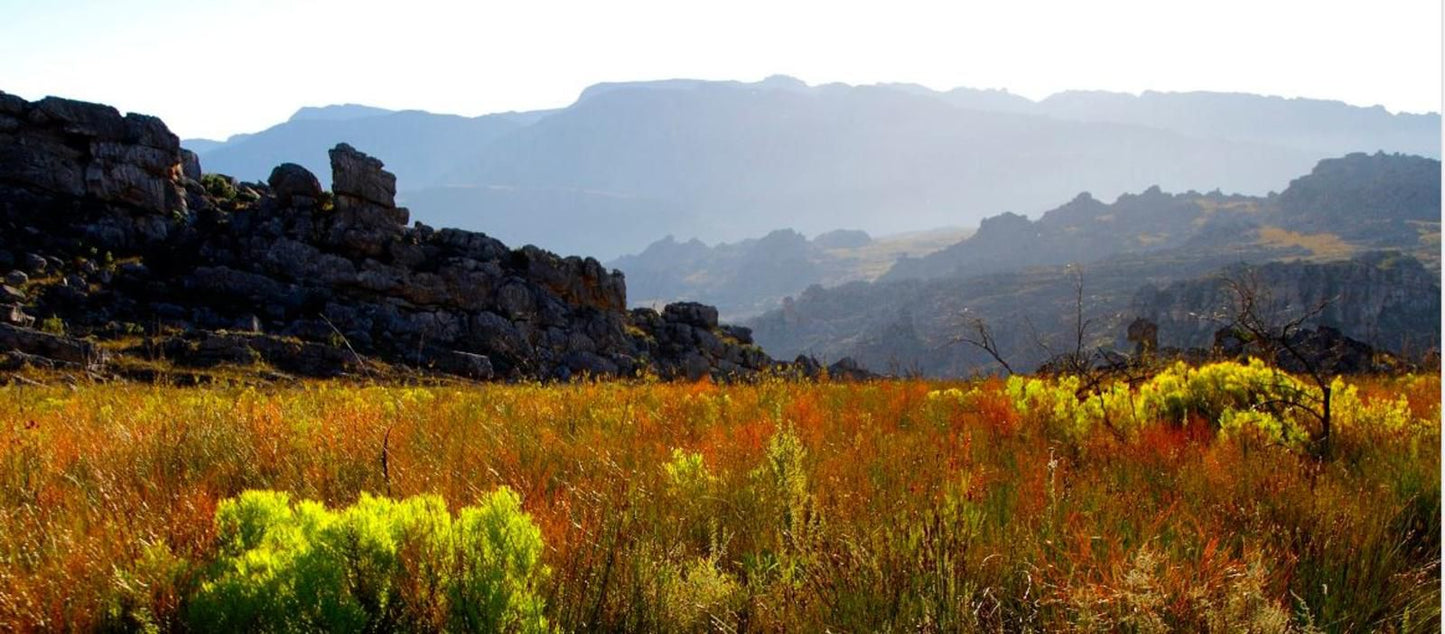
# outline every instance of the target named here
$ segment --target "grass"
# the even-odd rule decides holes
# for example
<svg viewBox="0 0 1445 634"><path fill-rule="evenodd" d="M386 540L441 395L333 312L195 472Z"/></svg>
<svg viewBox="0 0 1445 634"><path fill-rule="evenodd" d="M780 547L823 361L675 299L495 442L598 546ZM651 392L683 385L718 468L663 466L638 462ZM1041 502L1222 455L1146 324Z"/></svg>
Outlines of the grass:
<svg viewBox="0 0 1445 634"><path fill-rule="evenodd" d="M1264 433L1219 432L1215 422L1189 407L1120 432L1042 403L1054 384L1010 388L998 380L958 383L903 381L855 384L766 381L751 385L612 383L406 387L314 382L277 386L165 387L121 384L0 388L0 630L185 630L225 548L216 513L247 490L274 490L340 511L378 495L397 500L436 495L453 515L491 499L503 486L521 497L521 509L540 532L546 575L538 587L546 622L558 630L699 631L1438 631L1440 626L1440 381L1433 375L1359 380L1329 460L1322 463Z"/></svg>
<svg viewBox="0 0 1445 634"><path fill-rule="evenodd" d="M822 283L829 286L855 281L872 281L885 274L900 257L921 257L953 245L971 236L975 230L970 228L941 228L932 230L903 233L877 237L868 244L860 247L831 249L827 252L834 257L849 262L849 266Z"/></svg>
<svg viewBox="0 0 1445 634"><path fill-rule="evenodd" d="M1349 258L1357 249L1334 234L1328 233L1305 234L1276 227L1265 226L1259 229L1259 242L1267 247L1283 248L1298 247L1310 252L1310 259L1323 261Z"/></svg>

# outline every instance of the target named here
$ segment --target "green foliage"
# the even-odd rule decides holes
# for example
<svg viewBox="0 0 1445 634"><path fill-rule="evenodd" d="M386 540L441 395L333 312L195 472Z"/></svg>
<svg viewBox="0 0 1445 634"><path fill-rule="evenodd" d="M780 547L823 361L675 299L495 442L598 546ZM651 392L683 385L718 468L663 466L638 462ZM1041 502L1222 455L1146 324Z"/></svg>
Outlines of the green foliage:
<svg viewBox="0 0 1445 634"><path fill-rule="evenodd" d="M659 562L652 571L656 578L656 597L650 597L657 612L662 629L685 632L717 630L719 625L730 624L743 596L741 585L732 575L719 569L716 556L694 558L690 561L679 563Z"/></svg>
<svg viewBox="0 0 1445 634"><path fill-rule="evenodd" d="M818 534L820 519L808 483L807 451L794 428L789 425L778 429L769 440L761 465L750 473L756 498L761 504L762 519L776 530L772 550L761 553L757 562L764 562L768 570L779 573L782 581L792 583L799 579L802 568L806 567L811 544Z"/></svg>
<svg viewBox="0 0 1445 634"><path fill-rule="evenodd" d="M685 452L681 449L673 448L671 461L663 465L669 487L682 499L695 499L708 495L715 478L708 471L701 454Z"/></svg>
<svg viewBox="0 0 1445 634"><path fill-rule="evenodd" d="M236 198L238 192L230 179L220 174L204 174L201 179L201 184L208 194L213 197L222 200L232 200Z"/></svg>
<svg viewBox="0 0 1445 634"><path fill-rule="evenodd" d="M463 508L454 521L439 496L418 496L399 501L363 494L355 505L335 512L314 501L293 502L285 492L251 491L219 503L215 520L220 553L208 578L191 601L191 625L202 631L512 631L547 631L537 588L547 573L540 561L542 543L540 531L520 508L520 499L509 489L501 488L484 498L479 506Z"/></svg>
<svg viewBox="0 0 1445 634"><path fill-rule="evenodd" d="M1194 367L1179 362L1133 389L1122 383L1111 384L1094 391L1082 390L1079 377L1065 377L1053 380L1014 375L1007 380L1006 392L1019 413L1043 418L1050 428L1070 441L1076 441L1101 424L1122 435L1130 436L1149 424L1184 424L1194 417L1208 422L1224 435L1256 434L1267 440L1299 449L1309 440L1312 421L1308 412L1322 401L1320 390L1253 358L1246 364L1223 362ZM1336 408L1342 399L1336 395Z"/></svg>
<svg viewBox="0 0 1445 634"><path fill-rule="evenodd" d="M56 315L40 320L38 328L42 331L49 334L62 335L66 334L66 326L63 320Z"/></svg>

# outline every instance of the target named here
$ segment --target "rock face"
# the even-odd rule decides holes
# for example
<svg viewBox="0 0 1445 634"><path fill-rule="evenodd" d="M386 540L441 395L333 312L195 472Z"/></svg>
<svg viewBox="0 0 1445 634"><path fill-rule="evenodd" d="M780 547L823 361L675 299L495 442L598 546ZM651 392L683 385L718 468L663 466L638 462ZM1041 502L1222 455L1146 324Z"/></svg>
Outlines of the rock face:
<svg viewBox="0 0 1445 634"><path fill-rule="evenodd" d="M100 105L50 98L33 103L0 93L0 276L15 271L47 272L45 284L20 275L4 277L22 284L4 290L15 315L56 316L70 333L98 338L167 333L164 351L175 363L196 366L264 361L282 370L313 376L361 372L368 357L407 367L477 378L568 378L578 376L628 376L647 371L666 377L749 377L775 364L752 343L748 329L719 326L715 308L694 303L669 305L662 311L626 311L625 278L591 258L561 257L530 245L515 250L482 233L408 225L409 211L395 205L396 178L379 161L343 143L330 151L334 193L323 192L315 175L297 164L278 165L266 183L234 183L209 189L198 182L201 168L160 121Z"/></svg>
<svg viewBox="0 0 1445 634"><path fill-rule="evenodd" d="M123 116L112 107L50 97L31 103L0 92L0 184L23 188L30 196L14 196L7 186L4 202L7 208L18 204L81 203L89 213L86 221L89 237L108 246L136 248L166 239L169 225L166 221L171 215L184 216L187 211L187 197L183 184L184 160L178 139L157 118L134 114Z"/></svg>
<svg viewBox="0 0 1445 634"><path fill-rule="evenodd" d="M1438 327L1441 309L1438 274L1428 270L1417 260L1388 252L1366 253L1351 260L1322 263L1294 262L1270 263L1252 269L1262 293L1260 304L1283 322L1309 307L1324 306L1312 323L1332 328L1377 348L1391 350L1412 357L1439 346ZM1234 299L1221 276L1176 282L1162 287L1146 286L1135 294L1129 311L1157 324L1157 339L1194 347L1207 346Z"/></svg>

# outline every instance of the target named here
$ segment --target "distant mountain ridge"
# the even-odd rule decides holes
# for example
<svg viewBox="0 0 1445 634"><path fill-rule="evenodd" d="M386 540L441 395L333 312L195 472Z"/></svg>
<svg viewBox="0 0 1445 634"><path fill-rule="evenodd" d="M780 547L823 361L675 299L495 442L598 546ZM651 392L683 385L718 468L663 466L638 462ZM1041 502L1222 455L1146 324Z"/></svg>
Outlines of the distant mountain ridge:
<svg viewBox="0 0 1445 634"><path fill-rule="evenodd" d="M1213 193L1164 194L1156 185L1139 194L1122 194L1112 205L1101 202L1086 193L1032 221L1011 212L984 219L973 237L921 258L903 258L881 279L888 280L945 277L1006 271L1026 267L1098 260L1120 253L1145 253L1189 246L1204 248L1224 246L1237 237L1269 226L1303 235L1327 234L1361 248L1407 248L1424 252L1432 245L1417 243L1422 230L1438 231L1440 200L1440 161L1413 156L1359 153L1322 161L1308 174L1292 180L1282 195L1261 198Z"/></svg>
<svg viewBox="0 0 1445 634"><path fill-rule="evenodd" d="M1274 297L1293 309L1338 296L1338 301L1316 321L1374 345L1416 353L1439 346L1440 290L1440 161L1413 156L1361 153L1323 161L1279 194L1262 197L1199 193L1169 194L1155 188L1107 204L1085 194L1033 221L1012 213L985 220L975 234L953 246L921 258L903 259L879 282L846 284L835 288L811 287L749 322L759 343L773 355L813 354L825 359L850 356L873 368L915 369L934 375L961 375L991 366L990 358L969 346L949 345L977 317L993 324L999 347L1017 369L1030 368L1071 345L1076 307L1071 266L1081 266L1088 346L1119 346L1124 325L1138 315L1158 321L1163 345L1197 346L1220 325L1209 318L1224 306L1217 275L1242 263L1262 266Z"/></svg>
<svg viewBox="0 0 1445 634"><path fill-rule="evenodd" d="M900 255L921 255L934 251L969 235L968 229L946 228L927 231L874 238L858 230L835 230L810 239L791 229L779 229L762 237L709 246L698 239L679 241L670 235L650 245L638 254L624 256L606 263L608 267L626 271L632 306L645 306L683 300L715 304L724 319L746 319L776 307L782 299L815 284L833 286L849 282L873 280L889 268Z"/></svg>
<svg viewBox="0 0 1445 634"><path fill-rule="evenodd" d="M302 107L287 120L291 122L310 120L346 121L384 115L393 113L396 111L387 109L357 104L341 104L316 107Z"/></svg>
<svg viewBox="0 0 1445 634"><path fill-rule="evenodd" d="M968 225L1007 209L1033 215L1083 190L1105 199L1156 184L1169 191L1214 190L1262 194L1324 158L1361 150L1439 156L1439 114L1409 115L1327 101L1213 93L1064 93L1036 102L1002 91L960 88L944 92L907 84L809 86L793 78L778 76L754 83L689 80L609 83L589 87L571 106L555 111L462 117L424 113L318 110L259 133L198 150L209 168L255 180L279 160L291 159L324 174L324 149L342 140L386 157L409 188L399 194L431 223L486 229L511 241L613 256L638 251L665 233L730 242L764 234L785 223L810 235L849 225L879 235L946 225Z"/></svg>

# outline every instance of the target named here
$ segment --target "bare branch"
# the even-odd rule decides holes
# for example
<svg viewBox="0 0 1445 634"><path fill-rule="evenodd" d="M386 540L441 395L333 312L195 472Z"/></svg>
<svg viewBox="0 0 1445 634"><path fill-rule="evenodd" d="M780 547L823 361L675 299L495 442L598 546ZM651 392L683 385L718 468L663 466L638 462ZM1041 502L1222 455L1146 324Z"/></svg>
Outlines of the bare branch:
<svg viewBox="0 0 1445 634"><path fill-rule="evenodd" d="M966 317L968 331L963 334L953 337L949 342L950 344L963 343L969 344L986 352L1010 375L1016 373L1002 356L995 336L987 321L979 316Z"/></svg>

